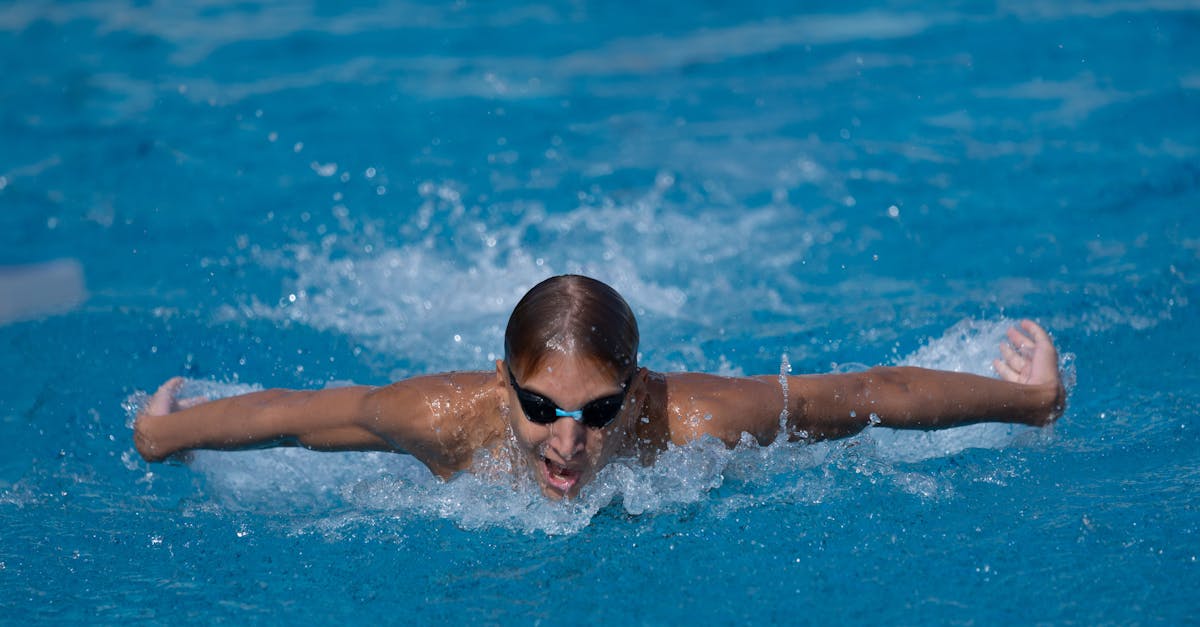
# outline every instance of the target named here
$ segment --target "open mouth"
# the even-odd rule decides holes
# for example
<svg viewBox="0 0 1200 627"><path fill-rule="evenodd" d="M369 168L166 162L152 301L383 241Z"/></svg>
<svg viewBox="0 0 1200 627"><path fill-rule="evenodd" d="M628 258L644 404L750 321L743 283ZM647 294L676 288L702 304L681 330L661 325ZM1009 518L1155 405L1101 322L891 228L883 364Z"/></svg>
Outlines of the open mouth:
<svg viewBox="0 0 1200 627"><path fill-rule="evenodd" d="M579 481L580 475L580 471L564 467L544 457L543 458L543 475L548 485L565 494Z"/></svg>

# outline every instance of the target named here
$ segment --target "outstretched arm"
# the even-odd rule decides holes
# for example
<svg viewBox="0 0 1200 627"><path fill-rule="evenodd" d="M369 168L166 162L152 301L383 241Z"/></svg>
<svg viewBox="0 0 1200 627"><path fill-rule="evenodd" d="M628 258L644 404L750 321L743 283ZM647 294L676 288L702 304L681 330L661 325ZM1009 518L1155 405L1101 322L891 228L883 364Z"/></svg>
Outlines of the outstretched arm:
<svg viewBox="0 0 1200 627"><path fill-rule="evenodd" d="M1059 375L1057 353L1048 334L1036 323L1026 320L1008 330L1008 341L1000 346L1002 358L992 364L1002 379L911 367L875 368L861 373L792 378L796 401L794 427L808 432L811 437L838 437L858 432L875 418L881 426L904 429L936 429L987 421L993 421L1045 426L1060 416L1064 408L1065 394Z"/></svg>
<svg viewBox="0 0 1200 627"><path fill-rule="evenodd" d="M177 395L185 380L177 376L163 384L152 397L135 422L134 430L135 444L143 458L149 461L160 461L177 452L190 449L208 449L231 450L296 445L325 450L348 449L380 450L389 448L388 441L366 428L362 417L368 412L367 403L371 388L353 387L316 391L266 390L207 402L202 398L178 399Z"/></svg>
<svg viewBox="0 0 1200 627"><path fill-rule="evenodd" d="M1058 370L1058 358L1052 341L1040 326L1027 320L1008 331L1009 342L1001 347L1001 357L993 364L1002 379L912 367L880 367L857 373L787 377L786 395L777 376L730 378L693 374L669 375L671 437L677 444L707 434L734 445L747 432L763 444L772 441L780 431L784 397L787 401L786 427L794 437L824 439L850 436L874 422L883 426L904 429L936 429L987 421L1018 423L1040 426L1050 423L1062 413L1065 397Z"/></svg>
<svg viewBox="0 0 1200 627"><path fill-rule="evenodd" d="M357 386L314 391L268 390L206 402L202 399L176 399L184 379L176 377L163 384L138 416L133 429L136 448L146 461L161 461L178 452L194 449L238 450L279 446L301 446L315 450L334 451L344 450L409 452L441 475L451 471L460 461L459 443L451 437L443 437L443 421L469 418L471 403L466 404L465 410L451 415L437 408L451 406L455 394L478 387L486 378L464 374L411 379L380 388Z"/></svg>

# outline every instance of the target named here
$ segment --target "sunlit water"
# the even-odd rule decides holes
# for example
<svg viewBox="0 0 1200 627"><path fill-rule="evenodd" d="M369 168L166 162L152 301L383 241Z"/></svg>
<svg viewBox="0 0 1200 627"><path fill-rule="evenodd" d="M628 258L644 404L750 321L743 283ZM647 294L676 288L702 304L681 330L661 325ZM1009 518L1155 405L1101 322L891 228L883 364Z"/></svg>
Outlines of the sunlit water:
<svg viewBox="0 0 1200 627"><path fill-rule="evenodd" d="M387 5L16 3L0 8L0 280L0 369L0 605L7 616L50 620L263 621L342 619L516 623L975 622L1184 623L1196 614L1200 548L1196 280L1200 266L1200 4L1169 2L1028 3L709 8L670 4L403 4ZM191 392L219 396L264 387L322 388L455 369L490 369L515 299L546 275L581 271L612 283L631 301L643 329L642 363L654 369L753 374L853 371L881 362L987 373L1006 324L1030 316L1054 333L1072 389L1067 415L1050 429L983 424L935 433L870 429L845 441L728 448L706 440L670 450L651 469L618 459L574 503L548 503L527 480L468 474L443 483L406 455L285 450L193 454L185 464L147 466L135 456L128 427L133 406L162 380L182 373Z"/></svg>

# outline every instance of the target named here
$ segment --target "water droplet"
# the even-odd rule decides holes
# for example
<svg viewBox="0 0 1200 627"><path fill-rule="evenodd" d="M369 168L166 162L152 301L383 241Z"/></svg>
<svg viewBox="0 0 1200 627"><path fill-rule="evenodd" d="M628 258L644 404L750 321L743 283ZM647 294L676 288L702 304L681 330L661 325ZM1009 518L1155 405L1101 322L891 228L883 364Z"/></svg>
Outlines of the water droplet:
<svg viewBox="0 0 1200 627"><path fill-rule="evenodd" d="M320 177L330 177L337 173L338 169L338 164L333 162L324 164L314 161L309 165Z"/></svg>

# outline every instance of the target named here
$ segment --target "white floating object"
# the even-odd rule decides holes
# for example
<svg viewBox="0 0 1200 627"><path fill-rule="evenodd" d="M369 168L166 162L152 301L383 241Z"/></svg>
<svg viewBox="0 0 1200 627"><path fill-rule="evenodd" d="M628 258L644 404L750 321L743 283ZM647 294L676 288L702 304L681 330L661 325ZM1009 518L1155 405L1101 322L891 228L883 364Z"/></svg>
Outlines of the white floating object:
<svg viewBox="0 0 1200 627"><path fill-rule="evenodd" d="M0 325L22 320L28 320L70 311L85 301L87 297L82 266L76 259L61 259L43 263L19 266L0 266Z"/></svg>

